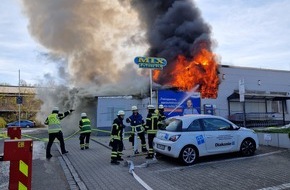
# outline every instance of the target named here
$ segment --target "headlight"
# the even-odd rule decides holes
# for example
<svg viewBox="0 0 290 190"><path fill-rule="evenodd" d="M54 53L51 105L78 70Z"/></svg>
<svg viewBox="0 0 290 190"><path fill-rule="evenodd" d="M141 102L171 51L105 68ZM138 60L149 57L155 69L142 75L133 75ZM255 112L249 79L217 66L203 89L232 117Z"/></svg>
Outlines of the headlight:
<svg viewBox="0 0 290 190"><path fill-rule="evenodd" d="M178 140L181 135L173 135L175 136L172 136L168 139L173 142L174 142Z"/></svg>

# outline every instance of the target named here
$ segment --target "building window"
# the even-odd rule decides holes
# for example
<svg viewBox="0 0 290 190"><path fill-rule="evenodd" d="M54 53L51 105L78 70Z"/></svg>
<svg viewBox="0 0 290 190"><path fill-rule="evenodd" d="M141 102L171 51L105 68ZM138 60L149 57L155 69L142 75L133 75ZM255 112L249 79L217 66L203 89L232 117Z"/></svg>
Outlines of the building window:
<svg viewBox="0 0 290 190"><path fill-rule="evenodd" d="M280 101L272 101L272 112L281 113L283 113L283 108L282 103L284 102ZM287 113L288 113L286 104L284 104L284 112ZM284 103L286 103L285 101Z"/></svg>

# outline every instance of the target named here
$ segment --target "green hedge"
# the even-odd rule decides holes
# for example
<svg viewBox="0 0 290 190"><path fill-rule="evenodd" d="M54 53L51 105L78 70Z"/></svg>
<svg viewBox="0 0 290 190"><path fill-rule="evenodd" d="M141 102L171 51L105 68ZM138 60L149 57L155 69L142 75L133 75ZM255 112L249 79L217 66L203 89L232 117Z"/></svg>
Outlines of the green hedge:
<svg viewBox="0 0 290 190"><path fill-rule="evenodd" d="M290 128L282 128L268 127L270 128L260 129L255 129L256 132L271 133L288 133L288 137L290 138Z"/></svg>

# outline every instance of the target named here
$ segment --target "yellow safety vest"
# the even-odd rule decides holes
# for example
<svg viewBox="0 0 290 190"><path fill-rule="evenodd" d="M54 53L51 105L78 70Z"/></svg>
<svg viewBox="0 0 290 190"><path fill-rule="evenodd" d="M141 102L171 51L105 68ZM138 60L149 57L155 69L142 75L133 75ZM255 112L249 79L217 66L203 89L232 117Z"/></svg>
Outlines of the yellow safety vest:
<svg viewBox="0 0 290 190"><path fill-rule="evenodd" d="M49 115L48 118L48 133L56 133L60 131L61 131L61 127L59 117L58 119L58 115L57 113L53 113Z"/></svg>

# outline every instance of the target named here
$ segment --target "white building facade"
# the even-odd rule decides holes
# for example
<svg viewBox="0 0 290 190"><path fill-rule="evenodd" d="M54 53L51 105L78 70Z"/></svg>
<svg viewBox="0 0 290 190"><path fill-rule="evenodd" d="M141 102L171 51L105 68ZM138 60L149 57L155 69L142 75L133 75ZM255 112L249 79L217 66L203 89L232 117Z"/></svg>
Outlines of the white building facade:
<svg viewBox="0 0 290 190"><path fill-rule="evenodd" d="M290 119L289 109L290 111L290 71L286 71L262 69L230 66L222 65L219 69L220 84L218 90L218 97L215 99L201 99L201 113L204 113L203 106L206 105L213 105L214 109L214 114L227 118L241 125L252 126L259 126L283 124L289 123ZM97 127L110 127L113 120L116 116L117 111L121 109L126 111L126 117L131 115L131 106L137 105L141 114L142 114L145 119L147 112L146 108L149 103L149 98L138 98L131 96L122 97L98 97L96 120L97 122ZM158 92L155 92L153 98L153 105L157 106L157 98ZM239 92L244 91L244 98L241 98ZM239 82L244 82L244 89L241 88Z"/></svg>

